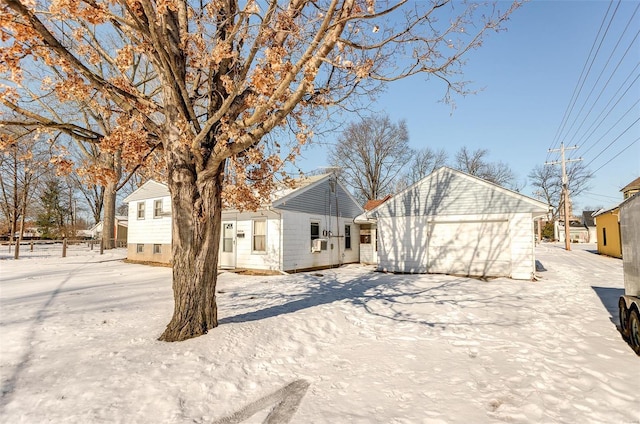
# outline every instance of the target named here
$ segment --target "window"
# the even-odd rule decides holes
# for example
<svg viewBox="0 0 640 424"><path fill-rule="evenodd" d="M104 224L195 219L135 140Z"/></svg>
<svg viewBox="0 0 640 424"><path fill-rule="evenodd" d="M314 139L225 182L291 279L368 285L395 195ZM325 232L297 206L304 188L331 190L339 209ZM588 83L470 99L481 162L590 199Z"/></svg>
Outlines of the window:
<svg viewBox="0 0 640 424"><path fill-rule="evenodd" d="M138 202L137 205L137 219L145 219L145 203L143 202Z"/></svg>
<svg viewBox="0 0 640 424"><path fill-rule="evenodd" d="M144 251L144 244L137 244L136 248L136 252L139 253L143 253Z"/></svg>
<svg viewBox="0 0 640 424"><path fill-rule="evenodd" d="M266 219L261 219L259 220L253 220L253 241L252 250L255 252L266 252Z"/></svg>
<svg viewBox="0 0 640 424"><path fill-rule="evenodd" d="M155 200L154 203L154 218L158 218L162 217L162 208L163 204L162 199L158 200Z"/></svg>
<svg viewBox="0 0 640 424"><path fill-rule="evenodd" d="M161 252L161 245L159 244L154 244L153 247L153 253L156 254L160 254Z"/></svg>
<svg viewBox="0 0 640 424"><path fill-rule="evenodd" d="M606 228L603 228L603 246L606 246L607 245L606 234Z"/></svg>
<svg viewBox="0 0 640 424"><path fill-rule="evenodd" d="M316 239L320 238L320 226L319 222L311 222L310 227L310 236L312 241Z"/></svg>
<svg viewBox="0 0 640 424"><path fill-rule="evenodd" d="M351 249L351 230L350 232L351 226L349 225L345 225L345 249Z"/></svg>
<svg viewBox="0 0 640 424"><path fill-rule="evenodd" d="M363 244L370 244L371 242L371 235L372 231L369 226L361 226L360 229L360 243Z"/></svg>

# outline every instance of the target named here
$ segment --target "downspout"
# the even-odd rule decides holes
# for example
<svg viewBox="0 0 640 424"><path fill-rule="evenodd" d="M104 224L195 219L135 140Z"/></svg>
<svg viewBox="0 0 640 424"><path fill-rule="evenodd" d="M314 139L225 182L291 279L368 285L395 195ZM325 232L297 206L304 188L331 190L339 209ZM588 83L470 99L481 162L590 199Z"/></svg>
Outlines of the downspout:
<svg viewBox="0 0 640 424"><path fill-rule="evenodd" d="M335 197L336 205L336 220L337 226L336 233L337 231L336 239L338 259L338 266L339 268L342 264L342 260L340 252L340 235L339 237L340 229L340 216L338 201L338 186L337 175L336 177L336 181L334 193Z"/></svg>

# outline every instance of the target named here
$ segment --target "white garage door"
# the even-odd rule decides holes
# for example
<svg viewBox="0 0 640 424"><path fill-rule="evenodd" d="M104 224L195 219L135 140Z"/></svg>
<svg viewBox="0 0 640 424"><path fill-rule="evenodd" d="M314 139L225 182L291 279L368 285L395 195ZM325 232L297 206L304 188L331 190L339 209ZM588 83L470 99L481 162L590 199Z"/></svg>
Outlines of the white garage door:
<svg viewBox="0 0 640 424"><path fill-rule="evenodd" d="M498 221L466 222L430 222L429 227L427 245L427 272L481 276L509 276L511 272L511 255L509 229L509 223L506 219Z"/></svg>

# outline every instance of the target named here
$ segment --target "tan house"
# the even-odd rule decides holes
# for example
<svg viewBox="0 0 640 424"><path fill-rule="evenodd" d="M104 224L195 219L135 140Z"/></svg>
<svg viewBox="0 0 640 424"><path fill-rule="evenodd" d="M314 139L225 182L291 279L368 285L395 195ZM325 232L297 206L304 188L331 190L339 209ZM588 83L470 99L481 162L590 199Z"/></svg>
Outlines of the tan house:
<svg viewBox="0 0 640 424"><path fill-rule="evenodd" d="M622 257L622 252L619 219L619 215L620 209L618 205L614 207L606 210L600 210L594 213L593 216L595 220L597 235L597 247L598 253L609 256L620 258Z"/></svg>
<svg viewBox="0 0 640 424"><path fill-rule="evenodd" d="M597 232L597 243L598 253L614 257L622 258L622 251L620 229L620 204L605 210L603 209L593 214L595 221ZM628 184L620 190L623 194L623 200L627 199L640 191L640 176Z"/></svg>
<svg viewBox="0 0 640 424"><path fill-rule="evenodd" d="M630 197L636 193L640 192L640 177L636 178L636 179L620 190L623 194L623 199L625 200Z"/></svg>

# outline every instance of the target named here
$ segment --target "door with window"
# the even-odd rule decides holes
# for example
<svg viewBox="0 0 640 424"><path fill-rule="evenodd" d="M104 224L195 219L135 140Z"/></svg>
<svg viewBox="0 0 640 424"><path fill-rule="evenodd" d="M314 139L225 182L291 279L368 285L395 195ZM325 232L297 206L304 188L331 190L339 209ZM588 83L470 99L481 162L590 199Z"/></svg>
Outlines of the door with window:
<svg viewBox="0 0 640 424"><path fill-rule="evenodd" d="M220 268L232 269L236 267L236 252L235 254L236 239L235 222L231 221L223 221L222 224L219 265Z"/></svg>

